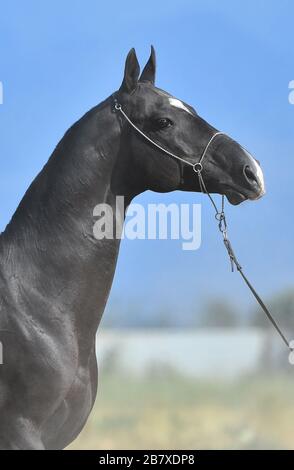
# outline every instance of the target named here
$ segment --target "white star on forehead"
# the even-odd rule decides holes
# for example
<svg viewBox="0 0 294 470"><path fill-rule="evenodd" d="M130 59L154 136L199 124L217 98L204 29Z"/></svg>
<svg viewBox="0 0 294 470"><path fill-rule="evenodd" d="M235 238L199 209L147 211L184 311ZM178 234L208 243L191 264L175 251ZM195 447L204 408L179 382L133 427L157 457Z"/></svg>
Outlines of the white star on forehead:
<svg viewBox="0 0 294 470"><path fill-rule="evenodd" d="M185 106L181 100L174 98L170 97L169 99L169 103L173 106L182 109L192 115L194 114Z"/></svg>

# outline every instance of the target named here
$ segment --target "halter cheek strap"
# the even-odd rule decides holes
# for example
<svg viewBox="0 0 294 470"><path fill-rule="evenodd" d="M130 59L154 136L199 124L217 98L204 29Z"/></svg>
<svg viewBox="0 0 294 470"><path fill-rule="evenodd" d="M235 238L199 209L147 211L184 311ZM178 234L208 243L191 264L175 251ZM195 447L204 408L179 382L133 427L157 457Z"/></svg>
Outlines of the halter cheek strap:
<svg viewBox="0 0 294 470"><path fill-rule="evenodd" d="M145 139L150 143L171 157L187 165L192 167L194 171L198 174L202 173L203 167L202 162L211 144L215 138L219 135L227 135L222 132L216 132L210 139L206 145L200 157L199 162L193 163L166 149L146 135L141 129L137 127L134 123L123 110L121 104L120 105L115 97L114 100L114 107L115 111L120 112L132 127Z"/></svg>
<svg viewBox="0 0 294 470"><path fill-rule="evenodd" d="M217 136L226 135L222 132L215 132L206 145L200 157L199 161L194 164L188 161L166 149L146 135L142 130L137 127L124 111L115 97L114 100L114 110L120 113L132 127L134 129L145 139L154 146L166 154L180 162L192 167L193 171L197 174L199 182L200 190L208 196L215 211L215 217L218 222L218 227L223 237L223 241L229 257L232 271L234 271L235 267L240 274L258 303L290 351L293 351L294 349L284 334L259 295L243 272L242 268L237 259L234 252L230 241L228 237L228 233L226 217L224 210L224 195L222 195L222 199L221 210L218 209L216 204L206 187L205 183L202 176L203 166L203 161L211 144Z"/></svg>
<svg viewBox="0 0 294 470"><path fill-rule="evenodd" d="M135 131L139 133L142 137L154 146L169 156L186 165L192 167L193 171L197 174L199 183L200 190L208 196L214 208L216 214L215 215L221 226L223 234L226 234L226 226L224 210L224 196L222 196L222 208L220 212L217 207L215 202L207 189L204 181L202 176L203 166L203 161L205 157L210 146L216 137L222 135L227 135L222 132L217 132L210 138L201 154L198 162L193 163L168 150L153 140L140 129L134 123L125 112L122 108L121 104L114 97L114 110L122 115ZM180 166L181 178L183 180L183 170Z"/></svg>

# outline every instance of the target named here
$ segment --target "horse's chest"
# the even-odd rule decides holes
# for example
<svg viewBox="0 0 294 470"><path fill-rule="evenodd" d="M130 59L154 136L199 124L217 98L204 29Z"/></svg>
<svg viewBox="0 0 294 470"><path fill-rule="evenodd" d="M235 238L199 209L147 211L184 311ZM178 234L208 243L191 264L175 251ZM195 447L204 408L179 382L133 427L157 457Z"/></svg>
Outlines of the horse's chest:
<svg viewBox="0 0 294 470"><path fill-rule="evenodd" d="M63 448L73 441L84 427L95 400L97 389L97 372L96 359L93 355L90 359L88 367L80 366L78 369L72 385L67 394L53 416L49 418L44 427L44 441L47 441L47 448Z"/></svg>

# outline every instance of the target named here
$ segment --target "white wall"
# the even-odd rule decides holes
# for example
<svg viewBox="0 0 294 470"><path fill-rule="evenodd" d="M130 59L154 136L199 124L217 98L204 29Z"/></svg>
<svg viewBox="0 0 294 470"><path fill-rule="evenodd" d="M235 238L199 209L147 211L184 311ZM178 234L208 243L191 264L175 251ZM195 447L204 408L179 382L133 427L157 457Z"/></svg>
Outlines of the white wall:
<svg viewBox="0 0 294 470"><path fill-rule="evenodd" d="M255 329L233 329L227 330L219 329L177 330L102 330L97 334L97 353L100 366L110 357L115 358L115 365L122 370L138 375L143 375L152 368L166 365L185 375L196 377L219 377L233 378L254 370L260 364L268 346L268 337L265 332Z"/></svg>

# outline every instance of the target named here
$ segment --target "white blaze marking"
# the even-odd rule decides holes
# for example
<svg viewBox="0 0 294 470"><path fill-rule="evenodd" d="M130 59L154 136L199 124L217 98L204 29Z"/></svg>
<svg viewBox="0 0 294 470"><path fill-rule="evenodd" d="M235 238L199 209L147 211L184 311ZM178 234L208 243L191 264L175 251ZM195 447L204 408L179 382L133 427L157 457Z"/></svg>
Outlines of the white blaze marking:
<svg viewBox="0 0 294 470"><path fill-rule="evenodd" d="M244 149L246 153L253 163L256 171L256 175L259 181L261 189L261 191L260 195L263 195L265 192L265 187L264 178L262 170L260 166L252 156L249 152Z"/></svg>
<svg viewBox="0 0 294 470"><path fill-rule="evenodd" d="M193 115L191 111L183 104L183 102L178 99L174 98L169 98L169 103L173 106L184 110L190 114Z"/></svg>

